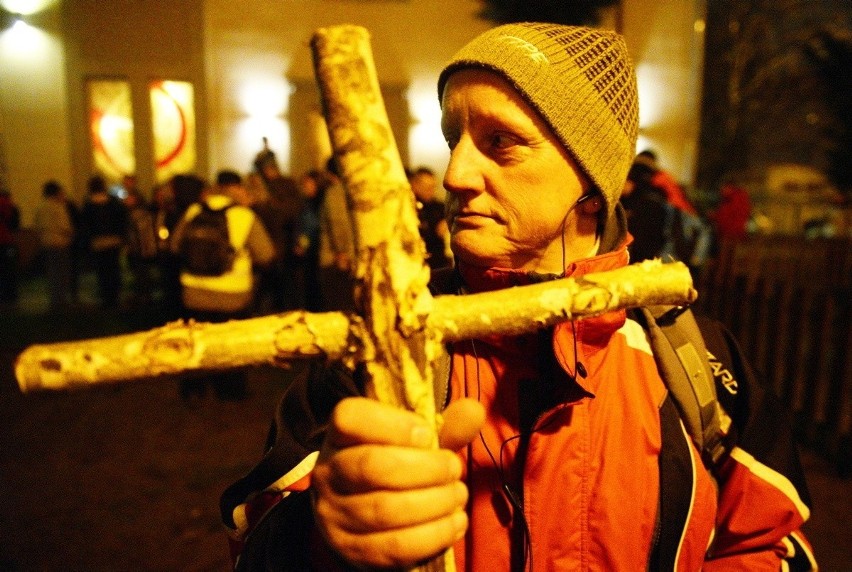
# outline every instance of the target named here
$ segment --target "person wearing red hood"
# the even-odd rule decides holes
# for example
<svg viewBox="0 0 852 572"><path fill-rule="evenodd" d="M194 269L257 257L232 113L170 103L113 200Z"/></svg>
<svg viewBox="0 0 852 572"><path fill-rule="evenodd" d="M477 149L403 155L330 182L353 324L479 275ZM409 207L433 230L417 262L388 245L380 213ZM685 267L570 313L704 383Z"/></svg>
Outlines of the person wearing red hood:
<svg viewBox="0 0 852 572"><path fill-rule="evenodd" d="M720 189L720 203L716 210L710 217L714 224L717 240L721 243L729 243L741 241L747 236L747 226L751 213L751 202L747 191L733 182L728 180Z"/></svg>
<svg viewBox="0 0 852 572"><path fill-rule="evenodd" d="M361 372L318 363L284 395L267 452L260 464L221 496L222 517L230 529L237 570L340 570L412 567L452 546L458 571L807 569L814 562L798 529L809 516L809 500L790 432L777 405L718 325L701 320L705 341L729 387L718 384L722 406L737 399L728 430L732 447L710 472L686 431L659 372L645 331L635 315L616 311L518 336L493 335L449 344L449 372L437 377L439 406L444 410L439 449L432 449L433 428L420 416L360 396ZM434 291L465 294L621 267L629 263L625 218L618 200L634 156L638 125L638 105L635 74L622 36L608 31L543 23L522 23L492 28L461 48L438 78L443 131L451 153L444 180L455 270L433 276Z"/></svg>
<svg viewBox="0 0 852 572"><path fill-rule="evenodd" d="M656 153L650 149L646 149L637 154L635 159L635 163L647 166L652 172L650 182L662 191L663 191L669 203L674 207L693 216L698 216L698 212L694 206L687 197L683 187L677 181L672 173L662 169L659 165Z"/></svg>

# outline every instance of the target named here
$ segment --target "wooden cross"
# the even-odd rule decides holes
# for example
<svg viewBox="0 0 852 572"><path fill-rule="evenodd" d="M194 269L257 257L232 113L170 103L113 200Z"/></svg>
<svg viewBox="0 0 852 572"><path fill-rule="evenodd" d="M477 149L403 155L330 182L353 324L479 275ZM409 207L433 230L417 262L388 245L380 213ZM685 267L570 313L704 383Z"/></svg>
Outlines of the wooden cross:
<svg viewBox="0 0 852 572"><path fill-rule="evenodd" d="M529 332L566 320L642 305L691 303L697 297L688 270L684 264L649 261L612 271L493 292L463 296L431 296L427 288L429 273L412 194L387 118L372 57L368 31L358 26L343 25L316 30L311 42L316 72L333 149L346 187L357 236L356 295L358 314L293 312L216 324L177 321L150 331L93 340L31 346L19 356L14 369L22 391L67 388L176 375L195 370L218 370L312 358L339 359L351 367L360 362L365 363L369 396L416 412L438 424L434 401L432 364L445 343L497 333L511 335ZM450 553L420 569L455 569Z"/></svg>

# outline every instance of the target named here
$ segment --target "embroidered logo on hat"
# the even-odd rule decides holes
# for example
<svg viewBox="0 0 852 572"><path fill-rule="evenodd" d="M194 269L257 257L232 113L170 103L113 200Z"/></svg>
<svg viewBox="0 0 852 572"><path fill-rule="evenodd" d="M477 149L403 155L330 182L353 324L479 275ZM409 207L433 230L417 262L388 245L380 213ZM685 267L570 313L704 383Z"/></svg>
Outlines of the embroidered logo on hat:
<svg viewBox="0 0 852 572"><path fill-rule="evenodd" d="M548 57L535 46L519 37L507 35L503 35L498 39L511 46L526 52L530 59L536 62L536 63L545 64L549 63Z"/></svg>

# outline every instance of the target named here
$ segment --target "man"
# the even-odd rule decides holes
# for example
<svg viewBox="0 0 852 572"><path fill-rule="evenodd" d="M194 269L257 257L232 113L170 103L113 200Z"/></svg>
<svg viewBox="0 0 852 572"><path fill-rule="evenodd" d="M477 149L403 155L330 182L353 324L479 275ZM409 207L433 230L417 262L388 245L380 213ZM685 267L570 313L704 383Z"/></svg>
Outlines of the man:
<svg viewBox="0 0 852 572"><path fill-rule="evenodd" d="M88 245L97 278L98 292L103 308L112 309L118 307L122 295L123 283L121 264L121 256L125 243L129 221L127 209L119 199L108 192L107 184L103 177L97 175L90 178L87 185L88 194L81 213L81 226Z"/></svg>
<svg viewBox="0 0 852 572"><path fill-rule="evenodd" d="M235 203L231 195L242 185L242 179L236 172L225 170L218 173L215 187L203 191L199 202L191 205L175 228L170 242L174 253L184 258L194 256L187 252L191 222L205 213L224 213L227 239L234 252L232 261L222 273L204 272L190 268L185 259L180 275L183 305L187 312L186 317L202 322L223 322L233 319L249 317L255 296L254 269L269 264L276 253L266 229L251 209ZM181 395L187 402L195 402L204 395L207 380L211 382L218 398L222 400L240 400L246 396L245 378L242 372L229 372L210 376L206 379L188 379L181 382Z"/></svg>
<svg viewBox="0 0 852 572"><path fill-rule="evenodd" d="M265 186L264 200L256 202L252 207L257 212L270 235L276 251L275 258L263 275L259 290L261 312L268 313L295 309L298 304L297 280L298 260L293 251L299 214L302 208L302 201L296 180L292 177L284 175L280 170L274 153L268 147L266 138L264 138L264 149L257 156L254 165Z"/></svg>
<svg viewBox="0 0 852 572"><path fill-rule="evenodd" d="M672 216L673 207L668 203L663 190L651 183L652 169L639 161L630 168L620 201L627 215L628 230L633 239L629 247L631 262L660 258L669 234L666 223Z"/></svg>
<svg viewBox="0 0 852 572"><path fill-rule="evenodd" d="M712 243L712 233L710 228L687 197L683 187L678 183L673 175L659 166L656 153L651 150L644 150L635 157L634 166L639 172L652 192L662 194L665 199L665 220L661 229L664 240L662 247L656 255L665 260L681 260L688 266L694 276L698 276L709 254ZM637 244L631 247L635 252Z"/></svg>
<svg viewBox="0 0 852 572"><path fill-rule="evenodd" d="M64 190L58 182L51 180L43 185L43 199L35 213L34 226L38 234L40 246L44 256L47 281L50 295L50 309L55 310L66 308L70 301L69 296L71 289L71 248L75 234L73 225L67 206L67 201Z"/></svg>
<svg viewBox="0 0 852 572"><path fill-rule="evenodd" d="M153 300L152 293L154 286L153 272L157 255L157 237L154 222L154 215L141 193L135 185L135 176L128 175L124 179L123 185L125 190L124 203L128 212L129 220L125 254L128 268L132 276L132 304L138 307L151 304Z"/></svg>
<svg viewBox="0 0 852 572"><path fill-rule="evenodd" d="M748 233L748 222L751 216L751 203L748 191L732 180L727 180L722 185L719 192L720 201L715 211L710 215L715 228L716 239L720 246L724 245L735 244L745 239Z"/></svg>
<svg viewBox="0 0 852 572"><path fill-rule="evenodd" d="M339 369L318 367L291 387L281 405L274 443L261 464L222 496L223 516L245 546L237 568L347 569L414 565L452 545L458 570L658 570L781 569L783 557L806 555L801 536L791 535L808 516L807 497L788 429L776 424L781 416L759 387L744 388L755 376L718 329L705 329L708 344L744 393L728 436L737 444L710 474L685 431L654 360L644 328L622 310L516 337L496 336L453 343L440 449L431 449L432 430L419 416L357 396L358 372L347 378ZM500 26L477 37L454 57L439 78L443 131L452 152L444 180L456 267L454 291L475 292L625 266L629 241L618 199L633 158L639 116L635 78L623 40L616 34L585 28L529 23Z"/></svg>
<svg viewBox="0 0 852 572"><path fill-rule="evenodd" d="M656 154L653 150L647 149L637 154L635 160L635 164L645 165L650 171L650 182L664 193L668 202L674 207L693 216L698 216L698 212L694 206L687 197L683 187L677 181L673 174L661 168Z"/></svg>

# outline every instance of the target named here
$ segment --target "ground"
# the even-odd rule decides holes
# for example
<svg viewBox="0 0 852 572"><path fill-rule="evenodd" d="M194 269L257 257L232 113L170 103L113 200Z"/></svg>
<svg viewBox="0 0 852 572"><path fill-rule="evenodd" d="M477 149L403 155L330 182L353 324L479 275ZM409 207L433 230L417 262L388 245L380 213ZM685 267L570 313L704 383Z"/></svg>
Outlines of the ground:
<svg viewBox="0 0 852 572"><path fill-rule="evenodd" d="M219 517L218 498L225 487L248 471L260 457L274 406L289 376L287 372L260 369L250 374L248 399L241 402L220 402L211 396L189 408L179 398L174 380L148 381L80 392L19 395L11 383L9 352L4 352L0 416L0 491L4 492L0 520L0 570L229 570L227 540Z"/></svg>
<svg viewBox="0 0 852 572"><path fill-rule="evenodd" d="M75 392L20 394L12 376L13 359L27 344L70 337L89 337L148 328L158 317L147 311L133 313L103 312L90 308L58 317L0 309L0 447L0 540L0 571L229 570L227 539L219 519L218 498L225 487L245 473L259 459L275 404L295 371L264 368L249 371L249 398L239 402L219 402L211 395L190 407L179 399L176 379L148 380ZM815 454L803 450L803 459L814 498L813 518L806 528L824 570L852 570L851 518L852 514L852 480L839 479L832 465Z"/></svg>
<svg viewBox="0 0 852 572"><path fill-rule="evenodd" d="M29 344L96 337L149 329L167 321L156 306L107 311L99 309L90 297L74 310L48 315L38 285L26 284L19 305L0 309L0 488L3 500L0 510L0 571L58 570L103 571L126 570L229 570L228 542L219 516L218 499L224 488L247 472L260 458L275 405L295 372L305 364L287 370L263 366L248 371L249 398L236 402L218 401L211 393L197 403L185 404L178 395L178 379L163 378L77 391L21 394L13 377L14 357Z"/></svg>

